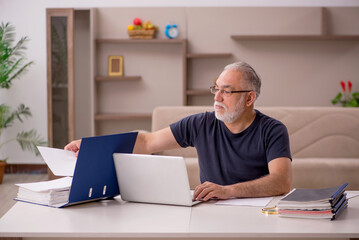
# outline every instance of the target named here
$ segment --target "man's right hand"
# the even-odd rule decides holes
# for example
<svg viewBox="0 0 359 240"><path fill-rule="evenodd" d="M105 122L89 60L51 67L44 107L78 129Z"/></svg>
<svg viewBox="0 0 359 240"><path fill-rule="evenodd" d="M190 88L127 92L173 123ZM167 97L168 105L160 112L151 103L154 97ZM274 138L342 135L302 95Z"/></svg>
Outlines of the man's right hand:
<svg viewBox="0 0 359 240"><path fill-rule="evenodd" d="M75 156L77 157L78 156L78 152L80 148L81 142L81 140L75 140L71 142L64 147L65 150L69 150L70 151L75 152Z"/></svg>

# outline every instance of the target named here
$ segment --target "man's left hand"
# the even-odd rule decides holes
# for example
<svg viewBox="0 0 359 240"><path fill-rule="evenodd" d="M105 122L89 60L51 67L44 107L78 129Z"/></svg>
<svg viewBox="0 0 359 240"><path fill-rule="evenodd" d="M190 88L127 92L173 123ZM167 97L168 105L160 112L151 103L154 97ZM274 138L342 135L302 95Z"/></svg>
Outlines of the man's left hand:
<svg viewBox="0 0 359 240"><path fill-rule="evenodd" d="M196 200L207 201L213 198L218 199L227 199L231 197L229 191L229 186L222 186L208 181L196 187L193 195L193 199Z"/></svg>

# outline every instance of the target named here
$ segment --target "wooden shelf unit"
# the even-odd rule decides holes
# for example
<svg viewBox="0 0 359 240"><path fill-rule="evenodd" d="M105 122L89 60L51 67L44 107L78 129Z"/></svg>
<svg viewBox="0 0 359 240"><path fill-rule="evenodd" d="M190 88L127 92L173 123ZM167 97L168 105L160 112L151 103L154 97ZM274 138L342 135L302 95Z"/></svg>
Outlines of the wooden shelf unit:
<svg viewBox="0 0 359 240"><path fill-rule="evenodd" d="M140 119L146 119L151 118L151 114L143 113L99 113L94 116L95 121L117 120L121 120ZM116 81L120 82L125 81L137 81L141 80L141 76L96 76L94 80L98 83Z"/></svg>
<svg viewBox="0 0 359 240"><path fill-rule="evenodd" d="M104 38L97 38L95 43L134 43L134 44L138 43L163 44L180 44L186 42L186 39L126 39Z"/></svg>
<svg viewBox="0 0 359 240"><path fill-rule="evenodd" d="M115 81L137 81L141 80L141 76L96 76L95 79L96 82L100 82Z"/></svg>
<svg viewBox="0 0 359 240"><path fill-rule="evenodd" d="M175 45L180 48L183 56L182 58L183 70L183 76L182 82L185 82L186 64L186 47L187 39L141 39L119 38L101 38L101 37L94 40L95 49L101 49L101 45L112 44L111 48L115 49L123 44L128 44L135 45L139 44L145 46L149 44L148 48L152 48L151 45ZM95 135L100 134L99 129L100 131L102 125L106 125L105 121L124 121L127 127L126 123L137 122L138 119L141 122L151 123L152 113L145 112L135 113L129 113L124 110L124 112L102 112L100 107L94 115L94 122L95 120L94 129ZM103 76L95 74L94 80L96 85L101 84L107 82L135 82L140 81L147 76L134 75L128 76ZM126 129L129 131L134 129ZM95 100L99 102L99 99ZM149 111L146 108L145 111Z"/></svg>
<svg viewBox="0 0 359 240"><path fill-rule="evenodd" d="M231 57L232 55L232 53L188 53L187 56L188 59L199 59L204 58L202 59L209 58L224 58Z"/></svg>
<svg viewBox="0 0 359 240"><path fill-rule="evenodd" d="M231 38L235 40L301 40L299 41L306 40L359 40L359 35L231 35Z"/></svg>
<svg viewBox="0 0 359 240"><path fill-rule="evenodd" d="M91 92L93 100L91 115L93 135L97 135L111 128L117 129L116 124L124 126L131 125L139 126L144 125L148 128L151 118L151 105L135 110L125 107L117 107L114 99L122 93L130 93L137 96L136 87L139 86L141 91L146 88L144 92L139 93L138 99L149 91L146 87L151 87L151 81L157 77L162 78L160 69L171 69L165 76L168 80L176 84L176 88L182 96L168 96L168 98L175 99L182 98L174 104L183 105L212 104L213 96L208 88L212 83L211 78L222 70L219 66L223 66L242 57L254 60L261 48L254 50L245 46L237 46L239 42L233 44L233 41L256 41L267 50L269 45L258 41L295 41L304 45L309 45L308 49L312 49L312 41L342 41L338 44L333 44L337 49L344 44L357 44L349 41L359 41L359 34L354 25L351 27L345 17L345 11L329 8L298 8L300 14L296 15L297 8L273 8L264 11L251 8L238 10L251 16L258 14L264 14L269 21L265 22L253 18L253 28L243 21L247 15L237 16L237 9L224 8L219 18L210 29L206 28L208 23L202 18L196 20L199 12L207 16L213 15L213 9L194 9L190 8L183 14L181 9L170 9L170 11L177 12L181 34L179 39L166 39L162 32L154 39L130 39L120 25L114 23L113 18L118 23L125 23L128 19L124 9L110 10L105 8L92 10L91 21L93 20L90 42L92 51L91 62L92 74L90 78L92 87ZM159 73L152 75L145 71L135 69L133 64L143 56L147 57L147 49L158 49L172 53L176 51L176 63L164 62L157 64L148 59L148 63ZM104 65L107 61L103 55L107 51L107 55L111 54L111 50L117 55L129 56L125 62L126 69L125 73L132 75L119 77L107 77ZM244 24L243 25L217 31L231 19ZM132 99L131 104L142 107L141 103L147 101L159 105L155 98L147 97L138 102ZM163 16L159 19L155 11L148 16L157 23L161 23ZM143 12L147 14L147 9L128 9L133 13ZM108 108L106 104L113 101L114 109ZM213 34L221 33L218 39L212 38ZM348 14L357 20L355 11ZM139 68L149 68L143 64L139 64ZM153 51L151 55L157 57L157 52ZM182 59L181 63L177 57L181 54ZM110 89L111 95L104 95ZM189 43L191 53L186 48ZM184 78L172 78L180 75ZM139 111L139 113L127 113L133 111ZM264 51L266 58L269 53ZM158 52L166 55L168 52ZM118 92L115 88L122 88ZM288 16L288 25L285 21ZM116 120L123 121L118 124ZM255 34L251 29L256 29ZM158 9L159 13L164 9ZM182 83L181 87L176 83Z"/></svg>

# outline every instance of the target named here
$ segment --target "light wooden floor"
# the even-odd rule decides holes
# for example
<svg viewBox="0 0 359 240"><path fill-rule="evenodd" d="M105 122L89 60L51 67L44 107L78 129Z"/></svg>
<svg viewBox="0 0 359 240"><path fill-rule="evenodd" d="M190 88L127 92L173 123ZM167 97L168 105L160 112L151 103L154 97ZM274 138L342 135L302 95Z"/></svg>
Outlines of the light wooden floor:
<svg viewBox="0 0 359 240"><path fill-rule="evenodd" d="M14 185L17 183L24 183L33 182L44 181L48 180L48 175L46 174L5 174L3 180L2 184L0 184L0 219L16 202L17 201L13 200L16 196L18 189L18 187Z"/></svg>

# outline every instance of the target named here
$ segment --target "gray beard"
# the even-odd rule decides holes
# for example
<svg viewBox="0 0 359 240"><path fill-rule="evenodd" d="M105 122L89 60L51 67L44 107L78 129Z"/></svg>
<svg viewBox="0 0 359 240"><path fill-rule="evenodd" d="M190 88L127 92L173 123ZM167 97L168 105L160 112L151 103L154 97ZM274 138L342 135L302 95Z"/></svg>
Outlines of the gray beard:
<svg viewBox="0 0 359 240"><path fill-rule="evenodd" d="M216 111L215 110L215 115L217 119L224 122L225 123L230 124L232 123L239 118L242 113L242 111L240 109L241 101L239 101L236 106L234 111L232 112L228 112L228 110L224 105L225 112L224 114L220 114Z"/></svg>
<svg viewBox="0 0 359 240"><path fill-rule="evenodd" d="M225 112L224 114L220 114L217 112L215 112L215 115L217 119L226 123L229 124L233 123L240 115L240 112L230 112L232 113Z"/></svg>

